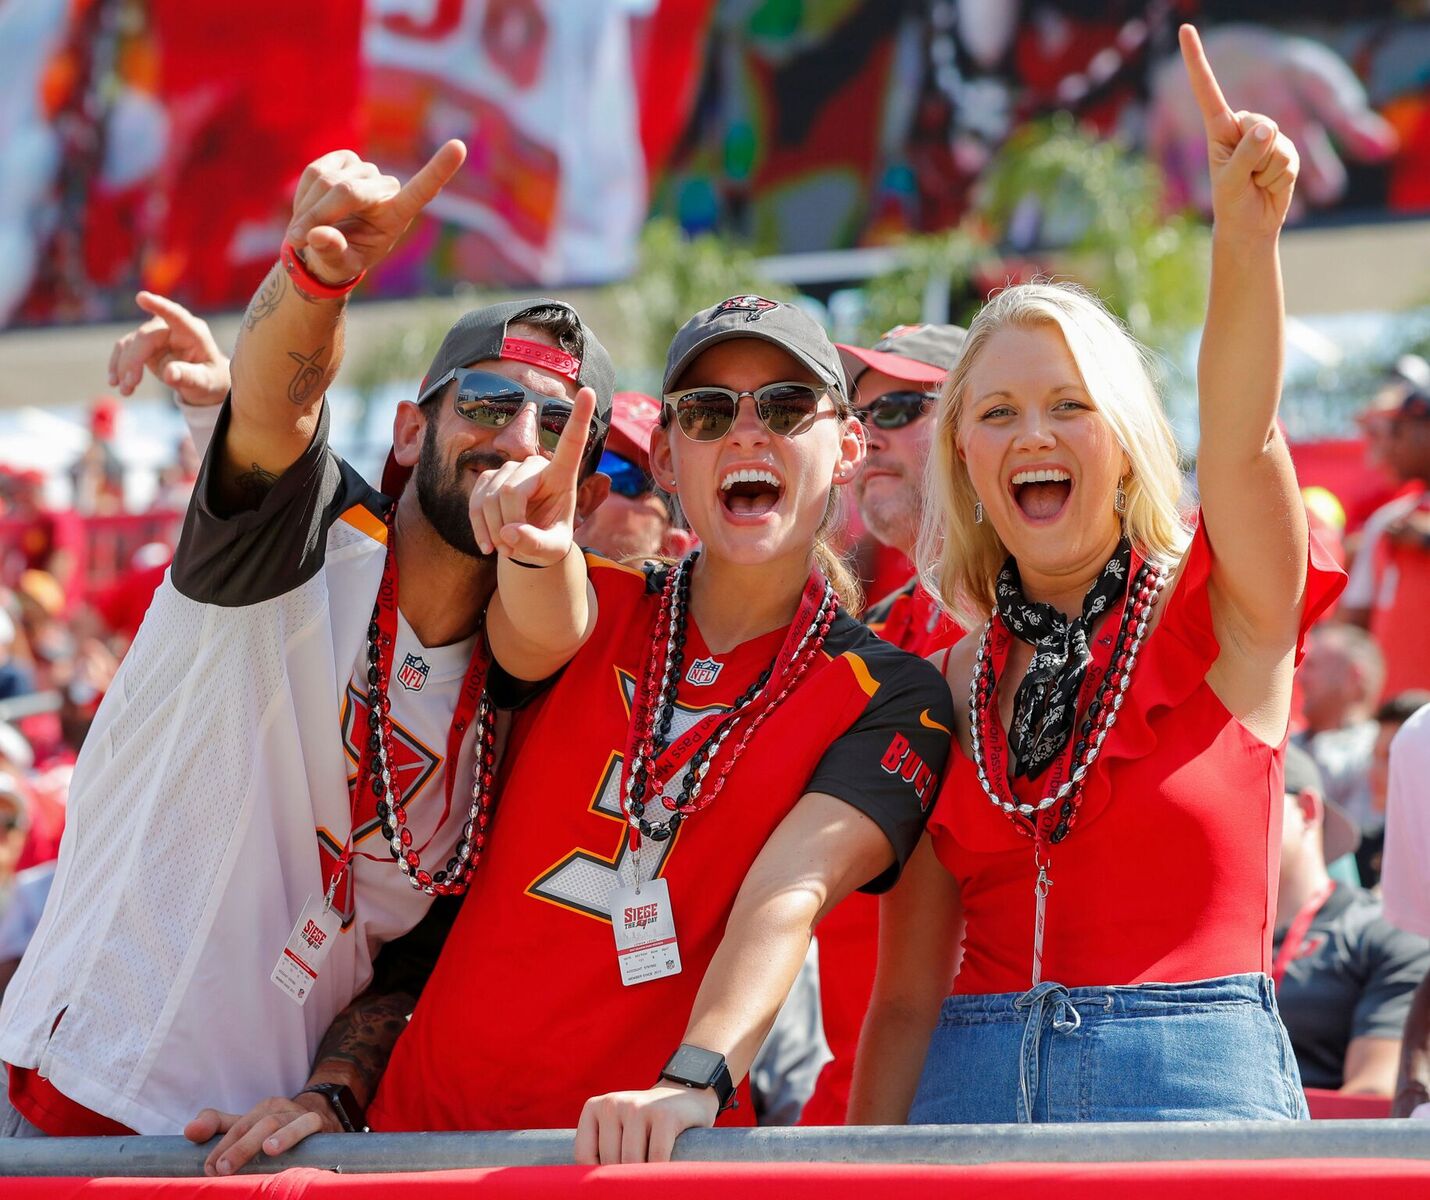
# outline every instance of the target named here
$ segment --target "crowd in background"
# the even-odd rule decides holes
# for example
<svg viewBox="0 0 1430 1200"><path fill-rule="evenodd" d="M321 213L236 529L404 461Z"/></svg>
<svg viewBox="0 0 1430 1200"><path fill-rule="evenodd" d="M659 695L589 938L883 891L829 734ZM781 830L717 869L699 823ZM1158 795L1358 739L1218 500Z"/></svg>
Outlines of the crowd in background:
<svg viewBox="0 0 1430 1200"><path fill-rule="evenodd" d="M62 834L69 776L91 720L169 563L199 462L187 439L158 477L154 501L142 513L125 510L122 463L115 444L116 402L104 397L91 408L90 444L70 467L49 477L22 464L0 462L0 988L8 981L42 912ZM1424 619L1430 599L1430 369L1417 357L1396 363L1358 417L1364 443L1363 490L1379 489L1376 503L1347 506L1321 486L1305 488L1313 528L1349 570L1351 580L1338 609L1315 628L1297 682L1291 741L1314 763L1325 804L1325 845L1332 878L1375 890L1384 849L1390 743L1400 726L1430 700L1430 647ZM653 488L645 450L659 410L650 398L622 392L603 468L616 481L608 511L585 530L588 542L618 556L680 555L690 545L675 512ZM1362 980L1382 1011L1356 1018L1358 1029L1400 1022L1430 954L1419 942L1386 950L1384 987ZM912 571L908 561L864 532L851 510L847 540L873 602L898 588ZM1288 1023L1295 1025L1295 1007L1282 1000Z"/></svg>

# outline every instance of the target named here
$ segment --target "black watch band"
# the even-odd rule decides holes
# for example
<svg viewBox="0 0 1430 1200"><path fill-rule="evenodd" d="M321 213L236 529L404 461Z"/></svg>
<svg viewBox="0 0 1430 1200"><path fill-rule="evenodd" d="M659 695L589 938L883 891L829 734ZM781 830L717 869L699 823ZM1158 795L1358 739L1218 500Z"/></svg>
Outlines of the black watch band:
<svg viewBox="0 0 1430 1200"><path fill-rule="evenodd" d="M717 1115L738 1106L734 1085L724 1055L683 1043L672 1056L660 1073L660 1079L694 1089L713 1089L719 1105Z"/></svg>
<svg viewBox="0 0 1430 1200"><path fill-rule="evenodd" d="M299 1095L310 1093L323 1096L336 1116L344 1131L349 1133L362 1132L366 1127L366 1116L365 1111L350 1088L344 1084L334 1083L317 1083L304 1088L300 1091Z"/></svg>

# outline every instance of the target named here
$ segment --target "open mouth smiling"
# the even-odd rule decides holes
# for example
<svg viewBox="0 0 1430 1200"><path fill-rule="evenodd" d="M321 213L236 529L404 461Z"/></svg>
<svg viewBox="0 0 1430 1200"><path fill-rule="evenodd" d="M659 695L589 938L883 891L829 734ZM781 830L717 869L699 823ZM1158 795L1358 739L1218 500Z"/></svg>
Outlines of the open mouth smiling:
<svg viewBox="0 0 1430 1200"><path fill-rule="evenodd" d="M1028 520L1035 522L1044 522L1056 519L1066 506L1074 486L1071 473L1063 468L1050 466L1023 469L1014 473L1009 480L1009 491L1017 507Z"/></svg>
<svg viewBox="0 0 1430 1200"><path fill-rule="evenodd" d="M757 517L766 515L775 509L783 493L783 484L771 470L761 467L743 467L727 471L720 483L720 503L728 514L739 517Z"/></svg>

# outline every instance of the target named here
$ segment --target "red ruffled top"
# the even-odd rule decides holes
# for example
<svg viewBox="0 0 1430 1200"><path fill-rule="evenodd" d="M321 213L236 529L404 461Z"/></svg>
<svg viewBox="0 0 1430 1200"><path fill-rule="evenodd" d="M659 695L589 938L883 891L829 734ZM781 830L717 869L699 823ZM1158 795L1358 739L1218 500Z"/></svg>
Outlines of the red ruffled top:
<svg viewBox="0 0 1430 1200"><path fill-rule="evenodd" d="M1205 681L1221 650L1212 626L1208 587L1213 555L1204 527L1199 527L1158 625L1148 634L1115 725L1086 781L1077 823L1064 841L1049 849L1051 889L1046 903L1043 978L1071 987L1185 982L1231 974L1269 971L1283 808L1284 746L1269 747L1233 718ZM966 923L963 960L953 991L967 994L1022 992L1030 986L1036 883L1033 844L984 796L971 761L956 748L928 830L939 859L959 882ZM1296 654L1299 664L1306 630L1339 594L1346 576L1313 538ZM1035 803L1044 793L1040 781L1018 781L1019 800Z"/></svg>

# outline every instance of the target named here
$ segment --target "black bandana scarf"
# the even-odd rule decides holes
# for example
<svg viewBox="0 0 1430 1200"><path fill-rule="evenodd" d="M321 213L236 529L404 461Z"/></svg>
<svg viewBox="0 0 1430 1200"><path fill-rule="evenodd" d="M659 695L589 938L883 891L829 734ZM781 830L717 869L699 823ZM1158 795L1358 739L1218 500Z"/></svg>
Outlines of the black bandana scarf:
<svg viewBox="0 0 1430 1200"><path fill-rule="evenodd" d="M1065 748L1075 727L1077 695L1092 656L1088 637L1097 618L1111 609L1126 589L1131 553L1129 541L1124 538L1086 595L1081 616L1070 622L1052 605L1027 601L1023 593L1019 571L1011 555L1001 570L996 585L997 610L1004 624L1013 635L1034 647L1033 658L1016 694L1009 738L1012 777L1034 778L1041 774Z"/></svg>

